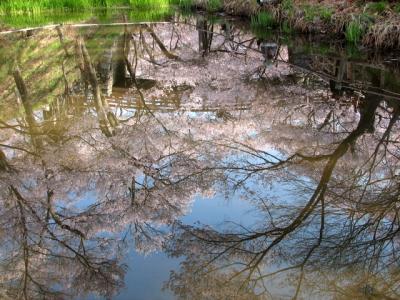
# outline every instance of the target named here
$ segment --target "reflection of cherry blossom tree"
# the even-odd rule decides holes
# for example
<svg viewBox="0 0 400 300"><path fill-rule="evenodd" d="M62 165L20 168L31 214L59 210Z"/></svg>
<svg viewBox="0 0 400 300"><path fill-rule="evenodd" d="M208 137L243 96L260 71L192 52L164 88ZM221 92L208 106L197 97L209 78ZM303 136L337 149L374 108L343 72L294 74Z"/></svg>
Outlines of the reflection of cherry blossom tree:
<svg viewBox="0 0 400 300"><path fill-rule="evenodd" d="M137 251L145 253L165 247L170 256L186 256L181 270L173 272L166 286L180 297L259 299L274 293L267 279L276 278L290 281L290 296L301 297L305 285L320 289L346 289L354 294L366 275L371 275L365 288L377 297L396 295L396 271L388 266L397 262L398 134L398 105L390 101L382 101L367 94L364 100L355 94L335 100L326 82L279 62L260 76L255 76L263 62L262 52L251 50L256 38L231 24L198 24L192 19L187 23L127 26L110 39L102 38L102 29L80 32L73 30L52 36L61 46L57 68L61 70L59 87L46 92L58 100L42 116L30 106L25 115L33 122L22 122L19 117L1 124L0 178L1 246L1 284L7 298L61 297L66 294L78 297L94 292L110 298L121 288L126 268L121 262L127 247L133 244ZM228 196L237 194L256 207L259 217L252 227L233 223L224 230L207 226L189 226L176 222L188 212L195 195L212 196L216 189ZM99 66L109 45L121 47L116 63L122 79L109 96L105 97L94 66ZM27 87L37 84L30 76L24 78L17 72L14 77L21 95L27 95L21 82ZM41 152L31 151L34 136L40 136ZM290 192L287 200L285 193L267 193L282 186ZM394 290L386 293L384 279L390 287ZM281 46L281 54L291 52ZM324 274L325 281L314 282ZM32 127L41 129L33 133ZM352 272L358 267L362 272Z"/></svg>
<svg viewBox="0 0 400 300"><path fill-rule="evenodd" d="M260 223L250 227L238 226L222 231L208 227L177 226L176 235L169 247L171 255L188 255L199 259L194 264L199 265L199 275L203 268L217 272L235 269L230 279L242 278L242 287L263 285L267 293L269 279L274 278L282 279L288 278L292 281L294 298L299 297L303 293L301 289L306 279L315 280L322 271L327 278L326 285L341 273L353 272L354 268L362 268L353 275L355 282L364 278L363 271L371 275L370 290L365 292L378 297L397 297L397 286L391 286L392 291L387 291L383 279L394 283L397 277L391 273L392 266L398 263L396 254L398 225L397 215L398 179L394 174L398 160L392 151L397 151L397 145L390 136L394 134L399 114L397 105L391 108L391 112L387 115L388 121L370 142L369 147L358 151L362 153L355 170L350 170L349 165L339 163L361 139L374 129L380 101L370 98L364 102L358 126L337 144L321 145L320 154L308 154L297 152L284 158L240 144L236 146L237 152L252 157L258 163L251 163L249 159L226 166L226 171L236 173L229 177L237 187L241 185L243 196L254 202L259 212L265 214ZM296 203L288 203L278 197L272 201L252 190L253 183L247 186L246 182L256 177L261 181L271 181L274 177L291 187L297 196ZM346 283L336 280L337 288ZM193 250L198 255L191 256ZM188 275L180 274L177 278Z"/></svg>
<svg viewBox="0 0 400 300"><path fill-rule="evenodd" d="M165 231L162 227L170 224L187 211L192 198L196 193L208 190L218 174L210 172L199 159L191 144L183 142L181 151L170 149L171 139L165 131L160 134L158 122L151 116L146 125L143 119L140 127L126 124L118 137L106 137L98 131L96 117L83 116L77 124L75 118L63 134L63 142L58 144L47 144L39 158L28 153L17 155L10 159L3 157L4 167L1 176L4 231L9 233L3 236L4 253L3 262L4 277L2 283L8 294L28 299L42 296L61 295L67 293L66 287L75 286L71 296L83 295L92 292L111 297L121 287L125 268L120 261L127 243L133 239L137 250L145 253L160 248L165 238ZM138 139L143 143L128 143ZM50 142L43 136L43 142Z"/></svg>

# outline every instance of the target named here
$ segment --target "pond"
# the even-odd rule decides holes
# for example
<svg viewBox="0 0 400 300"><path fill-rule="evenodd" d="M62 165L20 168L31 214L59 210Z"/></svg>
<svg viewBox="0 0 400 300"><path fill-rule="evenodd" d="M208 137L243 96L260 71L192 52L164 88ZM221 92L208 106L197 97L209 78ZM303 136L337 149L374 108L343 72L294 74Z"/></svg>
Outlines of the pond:
<svg viewBox="0 0 400 300"><path fill-rule="evenodd" d="M241 20L224 16L190 15L171 12L139 18L132 11L116 10L104 17L94 14L62 24L0 33L0 247L1 299L399 299L400 191L400 63L398 53L376 53L370 50L351 48L320 38L254 30ZM17 27L35 27L48 21L34 21ZM57 16L46 16L43 20L57 20Z"/></svg>

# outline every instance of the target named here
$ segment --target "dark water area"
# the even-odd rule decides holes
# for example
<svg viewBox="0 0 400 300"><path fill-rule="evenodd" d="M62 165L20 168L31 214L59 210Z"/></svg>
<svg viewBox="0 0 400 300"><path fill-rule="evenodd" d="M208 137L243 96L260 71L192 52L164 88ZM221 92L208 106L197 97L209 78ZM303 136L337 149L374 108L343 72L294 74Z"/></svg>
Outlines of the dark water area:
<svg viewBox="0 0 400 300"><path fill-rule="evenodd" d="M349 299L400 299L399 221L400 205L400 65L398 53L376 53L371 50L350 48L333 41L322 41L315 37L253 31L240 20L224 17L170 14L148 23L130 24L136 20L121 10L98 26L89 25L100 21L92 16L84 22L0 34L0 299ZM114 25L125 20L129 25Z"/></svg>

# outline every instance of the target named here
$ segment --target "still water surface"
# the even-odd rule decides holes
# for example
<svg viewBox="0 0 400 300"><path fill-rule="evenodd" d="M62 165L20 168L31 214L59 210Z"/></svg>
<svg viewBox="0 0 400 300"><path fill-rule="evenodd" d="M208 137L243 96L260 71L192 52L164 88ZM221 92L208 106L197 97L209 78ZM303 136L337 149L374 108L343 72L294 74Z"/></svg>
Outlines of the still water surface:
<svg viewBox="0 0 400 300"><path fill-rule="evenodd" d="M334 42L320 42L310 37L253 32L238 20L176 15L158 22L121 26L60 26L0 35L0 298L5 299L357 299L398 299L400 295L399 237L400 181L399 159L400 65L398 53L381 54L344 47ZM129 20L122 12L113 22Z"/></svg>

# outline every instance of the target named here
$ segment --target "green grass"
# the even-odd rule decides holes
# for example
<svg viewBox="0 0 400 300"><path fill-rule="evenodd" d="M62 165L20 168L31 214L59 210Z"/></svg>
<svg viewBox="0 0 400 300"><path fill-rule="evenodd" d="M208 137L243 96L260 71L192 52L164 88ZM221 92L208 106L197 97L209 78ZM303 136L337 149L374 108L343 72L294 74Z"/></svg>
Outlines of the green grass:
<svg viewBox="0 0 400 300"><path fill-rule="evenodd" d="M281 3L281 9L288 18L294 18L295 14L295 7L293 1L294 0L283 0Z"/></svg>
<svg viewBox="0 0 400 300"><path fill-rule="evenodd" d="M207 10L211 12L215 12L221 10L223 6L221 0L208 0L207 3Z"/></svg>
<svg viewBox="0 0 400 300"><path fill-rule="evenodd" d="M304 16L305 20L309 22L313 22L318 18L326 22L328 22L331 20L333 13L332 9L324 6L320 6L304 5L302 8L304 12Z"/></svg>
<svg viewBox="0 0 400 300"><path fill-rule="evenodd" d="M293 0L284 0L281 2L281 6L284 11L294 11L294 7Z"/></svg>
<svg viewBox="0 0 400 300"><path fill-rule="evenodd" d="M128 16L130 22L152 22L163 21L174 14L174 12L172 8L168 6L162 6L164 7L160 7L147 10L130 10Z"/></svg>
<svg viewBox="0 0 400 300"><path fill-rule="evenodd" d="M333 15L333 11L330 8L322 7L319 12L320 12L320 15L322 19L323 20L327 22L331 21L332 15Z"/></svg>
<svg viewBox="0 0 400 300"><path fill-rule="evenodd" d="M56 13L58 12L44 14L40 13L20 14L9 14L2 16L0 20L0 24L3 24L9 27L16 28L21 28L41 26L52 24L57 24L64 23L62 24L74 23L78 23L89 19L93 17L93 15L90 11L88 12L71 12L67 14L63 13Z"/></svg>
<svg viewBox="0 0 400 300"><path fill-rule="evenodd" d="M399 3L394 6L394 10L395 12L400 14L400 3Z"/></svg>
<svg viewBox="0 0 400 300"><path fill-rule="evenodd" d="M166 7L170 5L170 0L129 0L129 2L128 4L132 7L142 8L153 7Z"/></svg>
<svg viewBox="0 0 400 300"><path fill-rule="evenodd" d="M362 52L356 45L352 44L346 46L346 55L351 59L360 59L358 60L364 59L368 59L365 57L363 57L363 53Z"/></svg>
<svg viewBox="0 0 400 300"><path fill-rule="evenodd" d="M119 22L122 14L127 14L129 22L150 22L163 21L170 17L174 14L172 7L168 6L144 9L118 10L109 8L107 9L88 10L78 11L70 11L67 13L57 10L47 11L38 11L37 13L15 14L8 14L0 17L0 25L5 25L6 27L17 28L35 27L53 24L68 24L79 23L88 20L92 20L93 22L102 24L105 23Z"/></svg>
<svg viewBox="0 0 400 300"><path fill-rule="evenodd" d="M120 7L132 7L138 9L133 9L128 12L130 21L156 21L165 20L165 18L171 16L173 12L170 3L173 0L0 0L0 25L5 25L6 27L19 28L52 24L62 24L74 23L90 19L94 19L98 22L103 23L109 22L116 19L116 15L120 14L120 10L114 9Z"/></svg>
<svg viewBox="0 0 400 300"><path fill-rule="evenodd" d="M192 0L170 0L171 5L172 4L177 5L183 10L186 11L190 11L195 5L194 1ZM222 0L207 0L206 5L206 7L207 11L212 12L216 12L222 10L223 6Z"/></svg>
<svg viewBox="0 0 400 300"><path fill-rule="evenodd" d="M194 5L193 0L171 0L171 3L179 6L182 10L187 11L191 10L192 9Z"/></svg>
<svg viewBox="0 0 400 300"><path fill-rule="evenodd" d="M276 33L272 30L265 30L265 28L257 27L253 27L251 30L254 35L257 39L268 40L274 40L276 37Z"/></svg>
<svg viewBox="0 0 400 300"><path fill-rule="evenodd" d="M284 21L281 26L281 29L283 33L288 34L292 34L294 32L293 29L288 21Z"/></svg>
<svg viewBox="0 0 400 300"><path fill-rule="evenodd" d="M357 18L348 23L348 24L346 28L345 35L347 41L353 44L357 44L361 39L365 31L359 18Z"/></svg>
<svg viewBox="0 0 400 300"><path fill-rule="evenodd" d="M251 17L251 26L254 28L261 28L272 27L276 25L276 20L272 13L265 11L263 11L254 16Z"/></svg>
<svg viewBox="0 0 400 300"><path fill-rule="evenodd" d="M6 14L29 13L33 13L38 12L42 10L79 10L86 9L94 7L109 7L122 4L127 5L127 0L56 0L58 1L52 0L0 0L0 14Z"/></svg>
<svg viewBox="0 0 400 300"><path fill-rule="evenodd" d="M365 14L357 15L359 16L354 16L352 20L346 25L345 36L347 41L353 44L356 44L361 41L363 36L367 31L370 25L373 23L374 19L370 15L363 13Z"/></svg>
<svg viewBox="0 0 400 300"><path fill-rule="evenodd" d="M15 14L37 13L44 10L59 10L78 11L91 9L96 7L99 8L106 8L126 6L142 8L145 7L165 7L170 5L171 0L0 0L0 15ZM212 0L216 2L220 0Z"/></svg>
<svg viewBox="0 0 400 300"><path fill-rule="evenodd" d="M388 7L388 2L386 1L382 1L378 2L372 2L367 4L365 8L367 12L379 14L383 13Z"/></svg>

